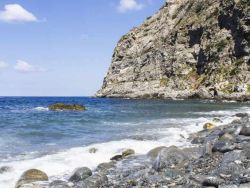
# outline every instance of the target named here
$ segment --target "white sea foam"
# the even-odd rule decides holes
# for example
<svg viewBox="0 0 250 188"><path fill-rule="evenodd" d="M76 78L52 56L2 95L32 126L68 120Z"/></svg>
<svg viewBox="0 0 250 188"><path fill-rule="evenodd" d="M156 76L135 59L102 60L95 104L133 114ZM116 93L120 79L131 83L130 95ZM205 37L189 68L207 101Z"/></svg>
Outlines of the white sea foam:
<svg viewBox="0 0 250 188"><path fill-rule="evenodd" d="M227 117L235 115L237 113L250 113L250 107L244 107L240 108L229 110L212 111L206 112L196 112L191 114L194 114L206 115L217 116L222 116Z"/></svg>
<svg viewBox="0 0 250 188"><path fill-rule="evenodd" d="M23 172L29 169L34 168L40 169L47 173L51 180L57 178L62 179L66 178L67 179L71 172L77 167L86 166L93 169L99 164L103 162L108 162L111 157L122 152L125 148L130 148L135 150L137 154L145 154L152 149L159 146L169 146L174 145L182 147L190 145L191 144L185 141L189 134L201 130L204 123L213 121L213 117L204 117L200 118L164 119L158 120L154 120L148 123L159 124L171 124L175 125L174 127L160 128L152 128L148 133L161 135L158 140L153 141L145 140L147 141L142 141L130 139L115 141L90 145L89 146L73 148L56 154L53 154L34 159L27 159L25 160L1 163L0 166L10 166L14 170L0 175L0 188L7 188L14 187L15 183ZM240 109L221 111L216 111L208 112L209 115L219 115L223 123L215 123L216 125L227 124L237 117L231 116L238 112L249 112L250 108L240 108ZM93 147L97 149L97 153L89 153L89 149ZM147 133L147 130L141 134Z"/></svg>
<svg viewBox="0 0 250 188"><path fill-rule="evenodd" d="M137 154L144 154L151 149L160 145L165 145L165 143L157 141L147 141L125 140L115 141L104 143L91 145L87 147L83 147L73 148L67 151L61 152L56 154L44 156L39 158L28 160L17 161L5 163L0 164L0 166L9 166L13 167L13 171L0 175L0 188L7 188L14 187L15 183L23 172L29 169L36 168L41 170L47 173L53 180L53 177L62 178L66 176L72 172L76 167L86 166L93 169L100 163L104 162L108 162L110 158L116 154L120 153L123 149L127 148L131 148L135 150ZM88 152L91 147L97 148L97 152L93 154Z"/></svg>
<svg viewBox="0 0 250 188"><path fill-rule="evenodd" d="M183 146L187 146L188 144L184 138L187 137L190 132L195 131L200 129L200 127L194 124L195 120L189 120L190 126L174 128L170 128L158 129L154 130L154 133L159 133L164 135L164 137L156 141L142 141L130 139L90 145L90 146L83 147L73 148L69 150L55 154L49 155L34 159L30 159L19 161L9 162L0 164L0 166L9 166L13 167L13 171L0 175L0 187L5 188L14 187L15 183L23 172L27 170L32 168L36 168L42 170L48 174L52 180L55 178L61 178L59 179L67 178L70 173L77 167L86 166L93 169L99 164L103 162L108 162L112 156L121 153L124 149L129 148L136 150L136 154L146 154L150 150L156 147L161 146L169 146L174 145L182 147ZM93 147L97 149L97 153L89 153L89 149ZM205 117L204 119L200 119L200 121L206 121ZM158 123L162 123L161 119Z"/></svg>
<svg viewBox="0 0 250 188"><path fill-rule="evenodd" d="M36 109L34 110L41 111L46 111L50 110L46 107L37 107L33 109Z"/></svg>

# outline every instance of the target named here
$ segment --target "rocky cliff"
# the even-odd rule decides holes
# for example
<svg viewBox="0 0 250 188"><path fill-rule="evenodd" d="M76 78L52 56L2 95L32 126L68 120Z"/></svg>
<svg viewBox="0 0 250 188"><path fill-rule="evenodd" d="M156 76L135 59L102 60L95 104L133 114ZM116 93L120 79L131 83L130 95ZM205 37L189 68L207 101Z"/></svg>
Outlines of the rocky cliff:
<svg viewBox="0 0 250 188"><path fill-rule="evenodd" d="M104 80L102 89L97 92L97 97L118 97L141 98L212 98L235 99L250 100L250 0L168 0L162 8L154 15L148 18L140 27L134 28L128 33L121 38L116 47L112 59L112 63Z"/></svg>

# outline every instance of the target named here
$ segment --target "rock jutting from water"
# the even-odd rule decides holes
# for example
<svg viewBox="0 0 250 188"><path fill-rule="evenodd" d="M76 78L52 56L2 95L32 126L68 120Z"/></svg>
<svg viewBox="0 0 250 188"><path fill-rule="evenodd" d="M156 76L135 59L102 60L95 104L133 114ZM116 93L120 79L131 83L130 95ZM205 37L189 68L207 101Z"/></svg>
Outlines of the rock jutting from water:
<svg viewBox="0 0 250 188"><path fill-rule="evenodd" d="M250 99L250 0L168 0L165 4L156 14L149 18L139 27L134 28L120 39L114 51L112 59L112 63L104 80L102 88L97 92L96 96L101 97L144 98L204 98L233 99L242 101Z"/></svg>
<svg viewBox="0 0 250 188"><path fill-rule="evenodd" d="M55 111L85 111L86 109L87 108L82 105L76 104L67 104L61 103L57 103L52 105L51 104L48 108L50 109L48 110Z"/></svg>
<svg viewBox="0 0 250 188"><path fill-rule="evenodd" d="M129 188L133 187L140 188L148 187L149 188L163 187L172 188L188 188L192 187L197 188L207 187L228 188L250 188L250 136L248 133L250 127L249 114L242 114L238 119L224 125L211 127L209 130L205 127L202 131L190 134L188 141L193 143L192 147L182 148L171 146L170 147L162 146L155 148L148 152L147 155L134 155L135 151L131 149L124 150L119 157L114 156L110 162L100 164L92 171L86 167L78 168L74 171L67 181L55 180L49 184L49 188L116 188L120 187ZM24 183L30 183L36 180L47 181L47 177L43 172L35 171L34 177L32 172L28 177L26 171L17 184L25 187ZM40 184L33 184L33 188Z"/></svg>

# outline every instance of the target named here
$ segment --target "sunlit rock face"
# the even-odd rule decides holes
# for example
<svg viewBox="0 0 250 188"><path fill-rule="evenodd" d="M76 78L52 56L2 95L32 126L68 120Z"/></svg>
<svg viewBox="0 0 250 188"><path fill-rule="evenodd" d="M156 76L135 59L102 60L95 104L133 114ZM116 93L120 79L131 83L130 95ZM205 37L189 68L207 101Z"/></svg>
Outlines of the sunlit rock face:
<svg viewBox="0 0 250 188"><path fill-rule="evenodd" d="M165 4L156 14L146 20L141 26L134 28L128 33L121 38L116 47L112 59L112 63L104 80L102 88L95 94L99 97L152 98L214 98L229 99L250 100L250 94L250 0L169 0Z"/></svg>

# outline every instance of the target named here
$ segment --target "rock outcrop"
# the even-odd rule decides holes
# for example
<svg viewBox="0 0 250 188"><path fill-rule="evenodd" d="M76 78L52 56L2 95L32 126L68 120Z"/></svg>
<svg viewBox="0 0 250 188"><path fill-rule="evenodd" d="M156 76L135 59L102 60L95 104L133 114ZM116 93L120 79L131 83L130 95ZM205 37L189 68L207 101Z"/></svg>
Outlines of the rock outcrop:
<svg viewBox="0 0 250 188"><path fill-rule="evenodd" d="M83 106L78 104L67 104L61 103L57 103L52 105L51 104L48 108L50 109L48 110L55 111L85 111L86 109L87 108Z"/></svg>
<svg viewBox="0 0 250 188"><path fill-rule="evenodd" d="M213 98L250 100L250 0L168 0L162 8L154 15L146 20L140 27L134 28L120 39L112 57L112 63L104 80L102 89L97 92L96 96L101 97L155 98Z"/></svg>

